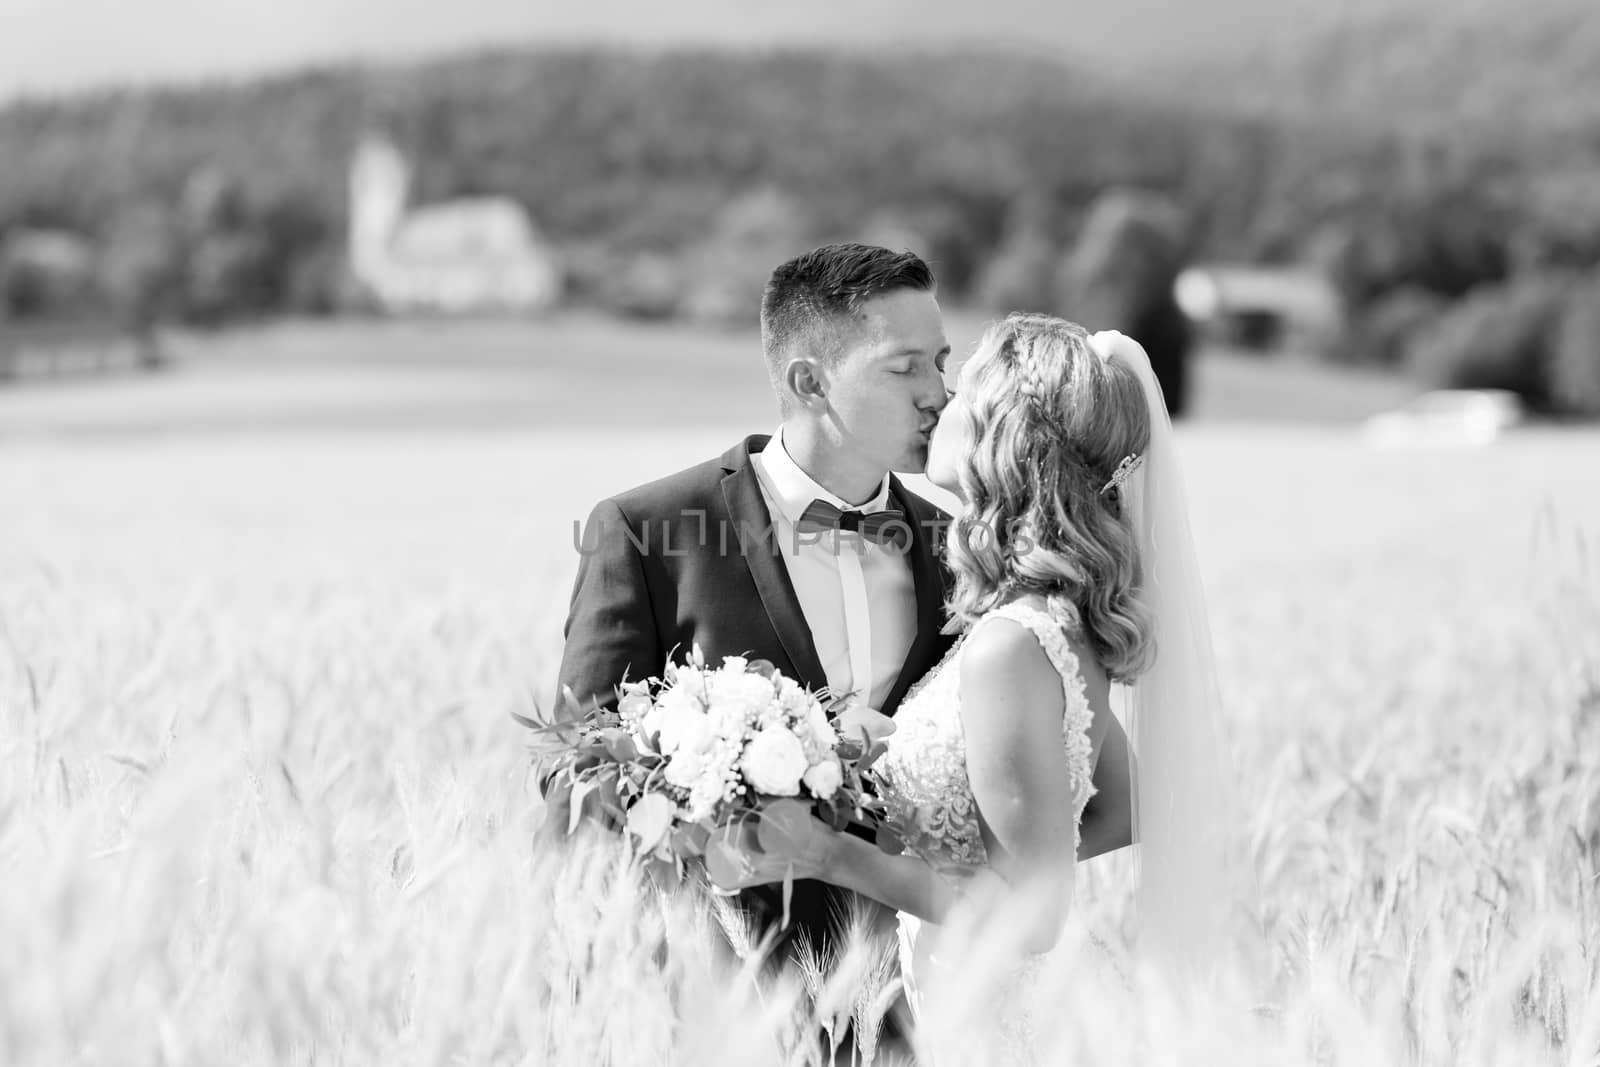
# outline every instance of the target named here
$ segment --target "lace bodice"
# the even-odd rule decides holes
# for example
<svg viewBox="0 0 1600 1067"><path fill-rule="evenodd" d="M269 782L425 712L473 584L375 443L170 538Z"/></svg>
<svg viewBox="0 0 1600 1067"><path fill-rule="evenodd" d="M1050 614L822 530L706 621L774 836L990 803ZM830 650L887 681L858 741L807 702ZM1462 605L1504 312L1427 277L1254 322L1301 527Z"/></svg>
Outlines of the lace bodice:
<svg viewBox="0 0 1600 1067"><path fill-rule="evenodd" d="M907 836L907 847L936 867L978 868L988 862L967 770L965 738L960 713L960 659L965 637L911 690L895 715L896 730L887 739L888 750L874 766L881 795L900 826L913 829ZM1063 742L1074 805L1074 848L1077 843L1077 820L1094 791L1089 728L1092 718L1080 666L1067 635L1080 629L1075 609L1065 600L1050 600L1046 609L1018 601L1003 605L980 618L967 635L994 618L1007 618L1030 629L1061 676L1064 696Z"/></svg>

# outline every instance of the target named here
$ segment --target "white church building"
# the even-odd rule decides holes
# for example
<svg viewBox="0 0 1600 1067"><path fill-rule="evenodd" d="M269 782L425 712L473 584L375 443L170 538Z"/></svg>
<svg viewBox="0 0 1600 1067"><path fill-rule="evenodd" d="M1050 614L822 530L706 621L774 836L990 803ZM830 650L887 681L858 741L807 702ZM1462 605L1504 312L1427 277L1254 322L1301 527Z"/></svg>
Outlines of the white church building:
<svg viewBox="0 0 1600 1067"><path fill-rule="evenodd" d="M354 277L386 311L457 314L541 312L555 306L561 294L562 278L555 250L543 239L520 204L505 197L477 197L410 206L411 170L403 155L386 139L370 135L361 142L351 164L349 194L349 265Z"/></svg>

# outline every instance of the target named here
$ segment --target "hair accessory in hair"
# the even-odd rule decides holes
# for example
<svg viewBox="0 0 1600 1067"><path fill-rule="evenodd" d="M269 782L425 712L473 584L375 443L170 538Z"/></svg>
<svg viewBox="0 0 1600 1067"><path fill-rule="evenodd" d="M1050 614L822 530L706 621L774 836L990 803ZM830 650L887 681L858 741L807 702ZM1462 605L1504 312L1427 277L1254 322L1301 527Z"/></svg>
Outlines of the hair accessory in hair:
<svg viewBox="0 0 1600 1067"><path fill-rule="evenodd" d="M1105 365L1110 362L1115 351L1117 339L1124 336L1116 331L1102 331L1089 337L1088 346L1099 358L1100 364Z"/></svg>
<svg viewBox="0 0 1600 1067"><path fill-rule="evenodd" d="M1100 493L1103 494L1113 489L1120 489L1129 476L1142 465L1144 458L1141 453L1133 453L1123 458L1115 470L1110 480L1101 488Z"/></svg>

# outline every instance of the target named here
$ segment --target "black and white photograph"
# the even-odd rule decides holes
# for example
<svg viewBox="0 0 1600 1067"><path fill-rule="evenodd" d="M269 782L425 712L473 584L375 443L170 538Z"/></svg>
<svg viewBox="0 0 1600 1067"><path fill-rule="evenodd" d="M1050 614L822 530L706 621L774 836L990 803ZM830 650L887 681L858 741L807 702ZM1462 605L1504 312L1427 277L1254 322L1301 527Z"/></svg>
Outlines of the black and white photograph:
<svg viewBox="0 0 1600 1067"><path fill-rule="evenodd" d="M1446 1067L1600 1067L1600 11L1591 0L1133 0L1120 3L548 0L0 0L0 1063L8 1067L676 1067Z"/></svg>

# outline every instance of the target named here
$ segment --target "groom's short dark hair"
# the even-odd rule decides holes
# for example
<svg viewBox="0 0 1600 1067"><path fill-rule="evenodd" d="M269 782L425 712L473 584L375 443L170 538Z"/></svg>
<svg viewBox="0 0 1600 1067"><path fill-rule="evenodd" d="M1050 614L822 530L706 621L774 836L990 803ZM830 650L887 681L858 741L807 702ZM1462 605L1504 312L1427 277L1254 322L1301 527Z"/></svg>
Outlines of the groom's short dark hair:
<svg viewBox="0 0 1600 1067"><path fill-rule="evenodd" d="M849 318L867 299L899 289L932 291L936 282L928 265L916 254L856 243L824 245L784 263L774 270L765 288L761 308L762 343L770 372L775 378L792 346L810 335L826 346L823 330L834 320ZM834 355L824 346L823 355Z"/></svg>

